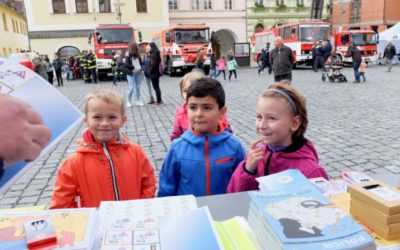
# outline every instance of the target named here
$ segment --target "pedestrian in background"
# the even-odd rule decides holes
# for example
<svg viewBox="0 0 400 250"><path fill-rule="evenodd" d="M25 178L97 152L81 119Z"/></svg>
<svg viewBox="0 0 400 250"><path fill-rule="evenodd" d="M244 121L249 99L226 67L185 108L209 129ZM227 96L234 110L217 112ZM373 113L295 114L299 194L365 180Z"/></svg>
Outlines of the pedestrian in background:
<svg viewBox="0 0 400 250"><path fill-rule="evenodd" d="M156 105L159 106L163 104L161 93L160 84L160 79L161 75L160 68L163 69L159 66L163 64L161 64L161 59L160 52L157 46L154 42L149 43L150 49L150 53L149 51L150 59L150 64L147 72L150 77L153 87L155 91L157 100Z"/></svg>
<svg viewBox="0 0 400 250"><path fill-rule="evenodd" d="M217 68L218 72L215 78L216 78L222 73L223 73L223 77L225 81L226 79L226 71L225 73L226 67L227 65L225 56L222 56L217 62Z"/></svg>
<svg viewBox="0 0 400 250"><path fill-rule="evenodd" d="M392 61L395 55L396 55L396 51L395 46L391 43L393 42L389 40L387 43L387 46L385 48L383 58L385 58L385 62L386 68L387 66L386 72L390 72L392 68Z"/></svg>
<svg viewBox="0 0 400 250"><path fill-rule="evenodd" d="M360 77L360 81L362 77L364 83L365 82L366 82L365 74L366 72L367 65L365 61L366 60L363 60L360 65L359 71Z"/></svg>
<svg viewBox="0 0 400 250"><path fill-rule="evenodd" d="M360 82L360 78L359 69L362 59L361 54L361 52L353 43L349 48L345 56L346 57L352 57L352 62L354 73L355 79L353 83L358 83Z"/></svg>
<svg viewBox="0 0 400 250"><path fill-rule="evenodd" d="M140 88L142 77L142 61L139 52L138 48L137 43L131 43L125 56L125 63L124 67L127 68L127 72L128 91L126 99L126 105L128 108L132 107L131 101L134 90L136 93L136 106L143 106L143 103L141 99L141 95Z"/></svg>
<svg viewBox="0 0 400 250"><path fill-rule="evenodd" d="M55 59L53 60L53 64L55 71L58 85L56 86L63 86L63 82L62 73L63 63L61 59L57 53L55 55Z"/></svg>
<svg viewBox="0 0 400 250"><path fill-rule="evenodd" d="M51 62L50 62L48 57L45 57L44 62L45 60L45 67L47 74L49 83L52 85L53 85L54 75L54 68Z"/></svg>
<svg viewBox="0 0 400 250"><path fill-rule="evenodd" d="M115 55L114 56L113 60L115 61L115 65L116 69L115 68L115 73L113 81L113 85L116 85L116 82L119 81L120 81L121 73L121 67L123 67L122 51L121 50L117 50Z"/></svg>
<svg viewBox="0 0 400 250"><path fill-rule="evenodd" d="M237 74L236 70L238 66L238 65L234 57L233 56L229 56L228 59L227 68L229 73L229 77L228 78L230 82L232 74L233 73L235 77L235 80L239 80L237 78Z"/></svg>
<svg viewBox="0 0 400 250"><path fill-rule="evenodd" d="M145 78L149 94L150 100L147 104L154 104L155 102L155 100L152 91L152 87L151 78L149 74L149 72L151 61L151 53L150 55L151 48L148 44L145 48L145 53L143 63L144 76Z"/></svg>
<svg viewBox="0 0 400 250"><path fill-rule="evenodd" d="M202 49L199 49L197 53L196 60L195 59L196 68L204 70L203 69L203 63L204 59L202 51Z"/></svg>
<svg viewBox="0 0 400 250"><path fill-rule="evenodd" d="M292 80L292 71L294 60L293 53L291 49L283 44L282 37L277 37L274 39L274 43L275 47L271 52L270 56L271 60L272 70L274 74L274 78L275 82L278 82L282 80L286 79L291 82Z"/></svg>
<svg viewBox="0 0 400 250"><path fill-rule="evenodd" d="M210 78L211 78L215 79L217 75L217 61L216 57L215 52L212 52L211 56L210 57Z"/></svg>

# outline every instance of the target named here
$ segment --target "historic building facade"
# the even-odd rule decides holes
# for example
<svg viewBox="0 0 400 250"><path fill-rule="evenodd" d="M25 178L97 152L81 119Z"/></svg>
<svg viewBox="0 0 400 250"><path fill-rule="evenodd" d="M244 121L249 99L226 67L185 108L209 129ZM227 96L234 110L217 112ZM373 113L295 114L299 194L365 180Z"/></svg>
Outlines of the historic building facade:
<svg viewBox="0 0 400 250"><path fill-rule="evenodd" d="M130 23L136 30L140 30L142 34L143 40L147 41L151 40L151 35L156 31L165 28L168 24L168 4L166 1L154 0L127 0L123 1L115 0L42 0L38 1L30 0L25 0L26 13L32 50L36 51L42 54L48 54L51 58L55 52L59 52L64 55L73 54L78 50L88 49L92 49L92 45L88 44L88 37L97 25L102 24Z"/></svg>
<svg viewBox="0 0 400 250"><path fill-rule="evenodd" d="M232 48L235 42L246 42L246 0L168 0L169 10L169 25L186 24L205 24L209 26L211 31L216 33L220 42L222 54L226 54L228 48Z"/></svg>
<svg viewBox="0 0 400 250"><path fill-rule="evenodd" d="M332 24L334 32L336 32L341 29L371 29L377 32L381 32L394 25L400 21L400 4L398 0L378 0L380 1L372 0L334 0L332 4L333 11L332 18Z"/></svg>
<svg viewBox="0 0 400 250"><path fill-rule="evenodd" d="M27 26L24 14L15 9L13 5L8 3L4 1L0 1L0 56L6 57L13 53L18 53L29 50L29 44Z"/></svg>

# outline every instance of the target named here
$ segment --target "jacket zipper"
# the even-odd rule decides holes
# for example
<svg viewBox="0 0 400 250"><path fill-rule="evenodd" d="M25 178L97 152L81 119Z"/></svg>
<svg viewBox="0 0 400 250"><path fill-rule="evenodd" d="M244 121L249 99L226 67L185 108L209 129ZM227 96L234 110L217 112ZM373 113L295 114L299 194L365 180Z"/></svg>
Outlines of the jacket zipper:
<svg viewBox="0 0 400 250"><path fill-rule="evenodd" d="M117 181L116 179L114 165L110 155L107 148L106 143L102 143L103 149L106 156L108 160L109 161L112 178L114 193L116 202L117 201L119 201L119 194L118 190Z"/></svg>
<svg viewBox="0 0 400 250"><path fill-rule="evenodd" d="M265 165L264 173L265 177L267 175L269 175L269 169L272 156L273 152L268 150L269 149L267 149L270 153L268 157Z"/></svg>
<svg viewBox="0 0 400 250"><path fill-rule="evenodd" d="M210 177L210 169L209 152L209 143L207 135L205 138L205 152L206 170L206 195L211 195Z"/></svg>

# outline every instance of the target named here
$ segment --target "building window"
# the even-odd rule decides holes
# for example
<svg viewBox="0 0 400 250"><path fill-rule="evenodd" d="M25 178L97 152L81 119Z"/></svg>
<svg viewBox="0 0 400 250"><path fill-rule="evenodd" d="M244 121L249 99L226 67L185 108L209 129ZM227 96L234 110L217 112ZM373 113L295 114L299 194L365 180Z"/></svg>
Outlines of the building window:
<svg viewBox="0 0 400 250"><path fill-rule="evenodd" d="M19 33L20 33L19 29L18 22L19 21L15 20L16 32Z"/></svg>
<svg viewBox="0 0 400 250"><path fill-rule="evenodd" d="M233 8L233 0L225 0L224 3L224 8L227 10L232 10Z"/></svg>
<svg viewBox="0 0 400 250"><path fill-rule="evenodd" d="M304 5L304 0L297 0L297 6L299 6L303 7Z"/></svg>
<svg viewBox="0 0 400 250"><path fill-rule="evenodd" d="M284 5L285 5L284 0L276 0L276 4L277 6Z"/></svg>
<svg viewBox="0 0 400 250"><path fill-rule="evenodd" d="M7 21L5 13L2 13L2 16L4 28L5 31L8 31L8 28Z"/></svg>
<svg viewBox="0 0 400 250"><path fill-rule="evenodd" d="M204 8L204 10L211 10L212 8L212 0L204 0L203 4Z"/></svg>
<svg viewBox="0 0 400 250"><path fill-rule="evenodd" d="M63 0L52 0L53 12L55 14L62 14L66 13L65 1Z"/></svg>
<svg viewBox="0 0 400 250"><path fill-rule="evenodd" d="M110 0L99 0L99 9L100 13L110 13L111 11L111 4Z"/></svg>
<svg viewBox="0 0 400 250"><path fill-rule="evenodd" d="M20 24L20 29L22 34L25 34L25 32L23 28L23 24L21 22Z"/></svg>
<svg viewBox="0 0 400 250"><path fill-rule="evenodd" d="M76 6L76 12L79 13L88 13L88 4L87 0L75 0Z"/></svg>
<svg viewBox="0 0 400 250"><path fill-rule="evenodd" d="M200 5L199 1L201 0L191 0L191 9L194 10L198 10L200 9Z"/></svg>
<svg viewBox="0 0 400 250"><path fill-rule="evenodd" d="M177 0L170 0L168 1L169 3L169 10L177 10L178 8L178 4Z"/></svg>
<svg viewBox="0 0 400 250"><path fill-rule="evenodd" d="M147 0L136 0L136 8L138 13L141 12L139 13L143 13L147 12Z"/></svg>

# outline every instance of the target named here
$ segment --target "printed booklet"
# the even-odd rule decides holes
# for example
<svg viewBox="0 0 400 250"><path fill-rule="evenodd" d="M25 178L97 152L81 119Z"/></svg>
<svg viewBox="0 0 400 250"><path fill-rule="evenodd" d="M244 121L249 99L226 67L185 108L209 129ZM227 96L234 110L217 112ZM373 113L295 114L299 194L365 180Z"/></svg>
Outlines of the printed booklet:
<svg viewBox="0 0 400 250"><path fill-rule="evenodd" d="M0 92L21 99L29 104L41 115L45 125L51 129L52 136L50 141L46 148L42 151L42 155L46 153L54 145L72 128L82 120L83 115L66 97L39 75L15 61L10 61L0 57ZM0 194L5 192L13 182L32 166L34 162L29 163L22 161L6 168L3 176L0 181Z"/></svg>

